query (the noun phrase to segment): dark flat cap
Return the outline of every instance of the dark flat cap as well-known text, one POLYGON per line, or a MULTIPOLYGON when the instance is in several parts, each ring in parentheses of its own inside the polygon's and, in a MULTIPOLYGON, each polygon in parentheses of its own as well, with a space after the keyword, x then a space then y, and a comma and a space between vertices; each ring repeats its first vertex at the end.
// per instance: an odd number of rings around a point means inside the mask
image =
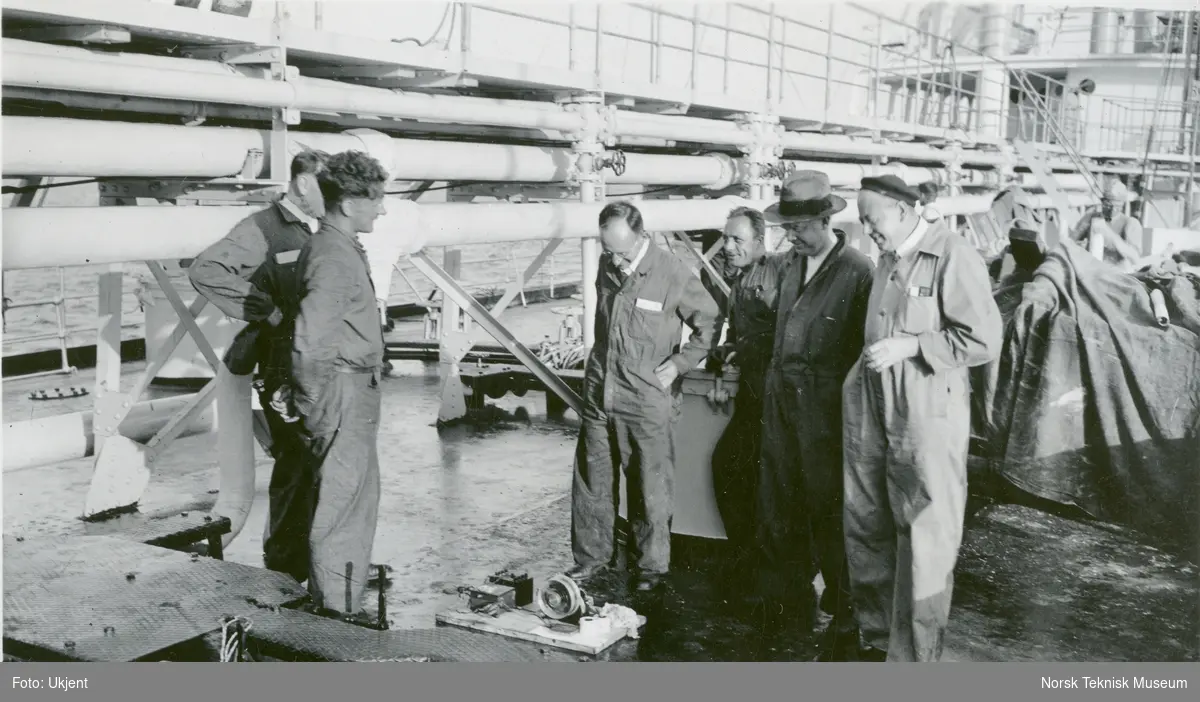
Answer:
POLYGON ((909 186, 897 176, 891 175, 886 175, 881 177, 868 177, 861 180, 860 190, 875 192, 910 205, 914 205, 921 201, 921 195, 918 190, 909 186))

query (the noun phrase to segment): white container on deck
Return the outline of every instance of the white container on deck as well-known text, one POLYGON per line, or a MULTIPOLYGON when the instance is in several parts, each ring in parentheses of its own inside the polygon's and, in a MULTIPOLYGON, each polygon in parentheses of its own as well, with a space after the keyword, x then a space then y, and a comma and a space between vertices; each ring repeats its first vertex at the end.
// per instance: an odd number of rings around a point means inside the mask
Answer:
MULTIPOLYGON (((160 358, 165 344, 179 322, 179 317, 168 300, 166 295, 157 285, 151 284, 149 299, 145 301, 145 323, 146 357, 148 363, 160 358)), ((216 374, 189 333, 181 341, 154 379, 171 380, 212 379, 216 374)), ((235 337, 245 326, 245 322, 229 318, 209 302, 200 314, 197 323, 202 333, 212 346, 218 358, 222 358, 235 337)), ((190 306, 198 295, 189 285, 176 282, 174 286, 186 306, 190 306)))
MULTIPOLYGON (((711 404, 707 395, 717 388, 716 375, 703 371, 693 371, 685 376, 682 389, 682 409, 677 431, 672 533, 711 539, 726 539, 726 533, 716 502, 712 476, 712 455, 732 416, 733 406, 732 398, 736 395, 737 385, 736 374, 731 374, 721 380, 721 387, 731 398, 724 406, 711 404)), ((619 513, 622 518, 627 518, 627 504, 626 479, 623 474, 620 484, 620 500, 619 513)))

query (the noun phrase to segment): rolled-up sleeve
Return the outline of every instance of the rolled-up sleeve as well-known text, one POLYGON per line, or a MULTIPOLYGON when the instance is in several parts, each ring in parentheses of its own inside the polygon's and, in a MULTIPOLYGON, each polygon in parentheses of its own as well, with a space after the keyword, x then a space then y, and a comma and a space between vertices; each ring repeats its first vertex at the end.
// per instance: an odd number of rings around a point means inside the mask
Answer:
POLYGON ((992 294, 990 279, 982 259, 977 252, 964 242, 947 247, 939 300, 942 316, 942 330, 938 332, 926 332, 918 336, 920 355, 934 373, 956 368, 975 367, 989 363, 999 355, 1003 332, 1001 315, 992 294))
POLYGON ((688 276, 677 307, 677 313, 684 322, 693 329, 689 339, 671 359, 681 374, 686 373, 701 364, 710 353, 716 319, 719 314, 718 305, 697 276, 688 276))
POLYGON ((338 352, 338 336, 353 294, 353 284, 356 279, 350 266, 334 257, 323 255, 305 260, 299 273, 303 293, 295 323, 293 349, 294 401, 300 416, 307 416, 320 395, 321 391, 333 372, 338 352))
POLYGON ((269 295, 250 282, 251 277, 266 261, 269 251, 265 235, 252 217, 241 222, 225 237, 211 246, 196 257, 188 269, 189 280, 196 290, 229 317, 249 322, 259 322, 267 319, 276 308, 269 295))

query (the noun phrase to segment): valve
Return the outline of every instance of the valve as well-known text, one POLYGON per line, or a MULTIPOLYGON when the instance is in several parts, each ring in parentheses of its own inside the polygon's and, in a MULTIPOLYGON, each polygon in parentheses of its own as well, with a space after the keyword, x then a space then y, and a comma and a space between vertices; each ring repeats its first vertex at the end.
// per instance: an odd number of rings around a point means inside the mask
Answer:
POLYGON ((598 159, 596 164, 598 168, 610 168, 616 176, 620 177, 626 172, 626 157, 623 151, 616 150, 614 151, 606 151, 598 159))

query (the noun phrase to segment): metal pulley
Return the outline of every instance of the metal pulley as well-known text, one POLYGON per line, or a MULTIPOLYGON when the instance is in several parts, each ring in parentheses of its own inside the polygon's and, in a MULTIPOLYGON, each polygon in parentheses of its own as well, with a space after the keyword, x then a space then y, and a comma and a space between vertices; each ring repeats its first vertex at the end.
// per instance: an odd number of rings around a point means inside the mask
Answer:
POLYGON ((583 614, 586 607, 586 600, 583 592, 575 581, 562 574, 551 577, 543 587, 538 589, 536 599, 539 610, 550 619, 561 620, 566 619, 578 614, 583 614))

